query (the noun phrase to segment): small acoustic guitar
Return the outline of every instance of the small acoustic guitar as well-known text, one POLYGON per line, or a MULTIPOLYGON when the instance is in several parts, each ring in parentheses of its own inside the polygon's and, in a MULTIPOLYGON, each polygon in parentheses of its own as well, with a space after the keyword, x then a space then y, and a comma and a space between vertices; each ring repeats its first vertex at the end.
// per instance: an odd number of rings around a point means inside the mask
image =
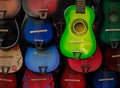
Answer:
POLYGON ((88 58, 92 56, 96 50, 96 41, 94 33, 92 27, 95 17, 95 13, 94 13, 93 9, 89 8, 91 7, 85 6, 85 0, 76 0, 76 5, 72 5, 67 8, 64 13, 65 21, 66 19, 66 24, 65 31, 64 31, 60 41, 60 49, 63 55, 67 56, 65 57, 80 59, 84 59, 88 58))

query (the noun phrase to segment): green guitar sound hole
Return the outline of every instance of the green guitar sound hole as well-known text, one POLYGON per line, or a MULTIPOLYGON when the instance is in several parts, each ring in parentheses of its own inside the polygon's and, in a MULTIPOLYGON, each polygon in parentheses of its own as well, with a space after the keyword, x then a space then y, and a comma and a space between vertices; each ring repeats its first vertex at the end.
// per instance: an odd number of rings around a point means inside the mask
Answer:
POLYGON ((74 20, 72 24, 72 28, 71 28, 73 33, 76 35, 80 36, 83 35, 87 32, 87 25, 86 21, 85 21, 82 19, 78 19, 74 20))
POLYGON ((118 13, 114 12, 112 12, 109 16, 110 21, 113 22, 117 22, 119 19, 118 13))

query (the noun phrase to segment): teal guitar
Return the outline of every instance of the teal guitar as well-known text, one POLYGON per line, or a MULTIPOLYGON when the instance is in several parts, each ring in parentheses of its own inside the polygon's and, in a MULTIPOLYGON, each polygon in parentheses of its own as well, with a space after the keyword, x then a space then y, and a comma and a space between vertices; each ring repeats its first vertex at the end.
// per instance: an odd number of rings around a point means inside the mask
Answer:
POLYGON ((94 13, 93 9, 89 8, 91 7, 85 6, 85 0, 77 0, 76 5, 69 6, 65 11, 64 14, 65 19, 66 23, 65 31, 64 31, 60 41, 60 49, 63 55, 67 56, 65 57, 80 59, 85 59, 91 57, 94 53, 96 49, 96 41, 94 33, 92 27, 95 17, 95 13, 94 13))
POLYGON ((101 30, 100 35, 100 39, 103 44, 111 45, 112 48, 116 48, 120 42, 120 0, 103 0, 102 3, 103 13, 103 17, 102 28, 99 30, 101 30))

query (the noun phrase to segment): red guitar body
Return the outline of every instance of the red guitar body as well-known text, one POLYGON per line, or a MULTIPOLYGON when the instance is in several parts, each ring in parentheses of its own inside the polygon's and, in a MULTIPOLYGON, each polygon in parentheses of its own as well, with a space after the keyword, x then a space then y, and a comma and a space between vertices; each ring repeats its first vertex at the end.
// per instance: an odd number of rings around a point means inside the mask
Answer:
POLYGON ((48 16, 49 15, 50 15, 56 12, 58 5, 58 0, 23 0, 22 4, 23 6, 24 11, 29 15, 31 16, 38 17, 39 17, 42 12, 42 15, 45 15, 46 12, 48 16))
POLYGON ((13 72, 13 74, 0 74, 0 88, 16 88, 17 84, 16 76, 13 72))
POLYGON ((118 48, 109 48, 106 50, 105 59, 105 63, 106 65, 110 70, 120 72, 120 49, 118 48))
POLYGON ((84 74, 80 73, 74 71, 67 65, 64 70, 62 74, 62 76, 60 82, 61 88, 86 88, 86 83, 85 79, 84 74))
POLYGON ((69 57, 68 62, 68 63, 72 70, 73 69, 74 71, 86 73, 95 71, 96 70, 99 68, 102 62, 102 57, 100 49, 97 47, 95 54, 91 57, 87 59, 83 60, 79 60, 71 59, 69 57))
POLYGON ((23 79, 23 84, 22 82, 23 88, 54 88, 54 81, 52 73, 42 74, 34 73, 27 69, 25 72, 23 79))

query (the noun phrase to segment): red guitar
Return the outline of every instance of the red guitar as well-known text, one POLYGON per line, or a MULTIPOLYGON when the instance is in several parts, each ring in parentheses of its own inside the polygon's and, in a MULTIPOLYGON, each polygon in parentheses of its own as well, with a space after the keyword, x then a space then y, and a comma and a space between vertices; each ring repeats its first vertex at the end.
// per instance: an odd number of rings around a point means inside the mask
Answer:
POLYGON ((21 0, 0 0, 0 19, 3 18, 1 19, 6 18, 10 18, 16 16, 16 15, 19 11, 21 7, 21 0))
POLYGON ((17 81, 16 76, 13 72, 13 74, 0 74, 0 88, 16 88, 17 84, 17 81))
POLYGON ((105 63, 108 68, 113 71, 116 71, 120 72, 120 49, 118 48, 109 48, 106 50, 105 59, 105 63))
POLYGON ((25 12, 29 15, 35 17, 41 17, 39 18, 43 19, 47 18, 47 15, 51 15, 56 12, 58 5, 58 0, 23 0, 22 5, 25 12))
POLYGON ((40 74, 34 73, 27 69, 25 72, 23 79, 23 81, 21 82, 23 82, 22 86, 24 87, 22 88, 54 88, 54 81, 52 73, 42 74, 40 74))
POLYGON ((91 57, 87 59, 83 60, 82 60, 68 59, 68 63, 70 67, 74 70, 78 72, 84 72, 82 73, 92 72, 98 69, 100 66, 102 62, 102 56, 99 48, 97 46, 97 49, 94 55, 91 57))
POLYGON ((85 78, 83 74, 81 73, 76 72, 71 69, 67 64, 64 71, 62 74, 61 81, 60 82, 61 88, 85 88, 86 86, 85 78))

